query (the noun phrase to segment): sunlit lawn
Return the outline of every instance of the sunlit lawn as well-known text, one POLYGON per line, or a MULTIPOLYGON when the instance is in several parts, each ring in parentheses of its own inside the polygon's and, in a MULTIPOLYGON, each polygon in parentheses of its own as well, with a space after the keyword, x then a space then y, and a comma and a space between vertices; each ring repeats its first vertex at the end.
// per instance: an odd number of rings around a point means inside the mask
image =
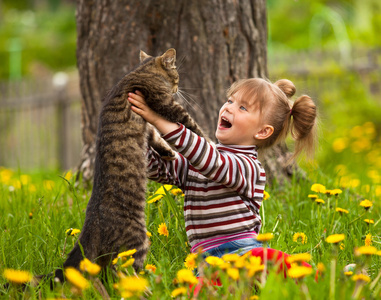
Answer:
MULTIPOLYGON (((275 271, 272 263, 251 258, 226 257, 222 260, 209 261, 208 268, 199 256, 188 256, 189 250, 185 233, 182 211, 183 196, 176 187, 164 186, 170 191, 165 191, 161 185, 151 182, 148 187, 146 213, 151 245, 144 270, 137 276, 132 275, 133 252, 125 253, 115 263, 115 271, 108 270, 108 278, 104 285, 111 298, 144 296, 153 299, 165 299, 175 297, 191 298, 194 289, 195 277, 190 270, 198 265, 198 271, 202 271, 207 281, 219 278, 223 284, 219 287, 208 285, 201 289, 198 299, 247 299, 251 298, 274 299, 321 299, 376 298, 380 296, 380 282, 381 252, 379 232, 380 220, 380 209, 374 186, 370 184, 364 192, 361 186, 356 189, 339 186, 340 178, 321 178, 317 181, 294 180, 282 188, 275 184, 267 190, 269 198, 264 201, 262 209, 263 223, 262 233, 273 233, 268 242, 269 247, 281 250, 290 254, 304 253, 303 257, 296 257, 292 271, 286 279, 275 271), (312 273, 298 267, 298 259, 308 261, 313 267, 312 273), (358 266, 352 270, 343 272, 345 266, 354 263, 358 266), (265 264, 268 271, 268 276, 261 276, 265 264), (315 277, 316 269, 320 271, 316 282, 315 277)), ((96 266, 89 262, 83 265, 84 272, 66 274, 73 280, 62 285, 58 284, 52 292, 46 283, 34 288, 31 281, 23 291, 16 282, 29 282, 29 275, 47 274, 61 265, 74 243, 83 224, 86 205, 91 193, 80 185, 74 185, 74 178, 69 174, 42 173, 29 175, 18 171, 1 168, 0 173, 0 207, 2 214, 0 221, 1 232, 0 251, 1 283, 13 282, 8 289, 0 288, 6 296, 32 299, 49 298, 100 298, 106 294, 100 291, 96 266), (27 272, 18 273, 11 270, 27 272)))

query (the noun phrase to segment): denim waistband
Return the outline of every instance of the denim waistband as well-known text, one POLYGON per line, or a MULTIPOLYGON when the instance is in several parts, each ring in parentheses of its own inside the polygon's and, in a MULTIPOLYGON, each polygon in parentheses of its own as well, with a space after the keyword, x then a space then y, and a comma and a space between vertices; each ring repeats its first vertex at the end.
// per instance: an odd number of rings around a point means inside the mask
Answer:
POLYGON ((230 241, 216 247, 210 249, 205 252, 204 253, 205 256, 212 256, 221 257, 226 254, 231 254, 236 253, 240 255, 242 255, 254 248, 262 247, 263 246, 262 242, 257 241, 255 238, 244 238, 246 239, 242 239, 230 241))

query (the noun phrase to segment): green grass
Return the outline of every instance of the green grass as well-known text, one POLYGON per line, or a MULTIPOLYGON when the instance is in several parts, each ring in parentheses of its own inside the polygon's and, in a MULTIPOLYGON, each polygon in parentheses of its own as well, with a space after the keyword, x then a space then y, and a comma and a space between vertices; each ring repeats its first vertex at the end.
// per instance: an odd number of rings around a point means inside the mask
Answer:
MULTIPOLYGON (((256 294, 262 299, 285 299, 347 299, 364 297, 368 299, 380 297, 381 284, 375 281, 381 267, 381 256, 373 255, 367 259, 365 255, 355 256, 355 248, 365 245, 366 234, 372 234, 372 245, 380 250, 380 239, 378 235, 381 218, 380 208, 372 186, 366 194, 361 194, 355 189, 342 189, 343 193, 337 196, 317 195, 326 202, 319 205, 307 195, 316 193, 311 191, 311 181, 293 181, 281 187, 276 184, 266 190, 271 194, 269 199, 265 200, 261 211, 264 215, 262 233, 274 233, 274 238, 269 242, 269 246, 290 254, 303 253, 311 253, 311 263, 315 271, 319 263, 325 265, 325 270, 319 278, 318 283, 314 280, 314 273, 297 282, 290 278, 285 279, 269 265, 269 274, 265 282, 261 281, 260 272, 252 278, 247 278, 245 268, 239 270, 239 280, 235 280, 217 267, 205 268, 199 257, 197 261, 198 265, 205 273, 205 277, 210 279, 215 271, 219 270, 220 278, 224 283, 222 287, 205 286, 198 299, 246 299, 256 294), (350 263, 356 263, 360 269, 365 268, 371 280, 368 284, 360 285, 343 273, 343 267, 350 263), (326 242, 326 237, 335 233, 345 234, 344 241, 335 246, 326 242), (305 244, 293 241, 293 235, 299 232, 308 236, 305 244), (366 198, 374 204, 369 210, 365 210, 359 203, 366 198), (331 262, 334 257, 336 260, 335 277, 331 277, 331 262), (348 210, 348 214, 335 212, 336 206, 348 210), (374 224, 369 225, 363 219, 374 219, 374 224), (360 294, 353 297, 355 290, 360 294)), ((0 246, 0 286, 7 282, 3 274, 4 269, 26 270, 34 275, 45 274, 62 265, 66 255, 72 248, 76 238, 65 233, 68 228, 81 229, 85 215, 85 208, 91 192, 83 188, 82 184, 76 185, 70 175, 51 173, 24 174, 20 171, 7 170, 3 168, 0 172, 0 209, 2 213, 0 220, 1 235, 0 246)), ((140 277, 147 280, 149 293, 146 297, 152 299, 170 299, 172 291, 179 287, 184 286, 188 288, 187 294, 192 292, 187 283, 176 283, 177 272, 185 268, 184 262, 189 252, 184 226, 182 211, 183 197, 167 192, 163 198, 146 206, 147 228, 151 235, 151 246, 145 263, 157 266, 155 273, 146 270, 140 277), (161 223, 166 223, 169 233, 168 237, 158 234, 158 228, 161 223)), ((71 298, 102 299, 100 292, 93 286, 95 282, 94 277, 84 274, 92 282, 89 288, 79 293, 69 282, 62 285, 57 285, 53 292, 45 282, 36 288, 29 285, 24 291, 13 284, 9 289, 0 288, 2 298, 39 299, 64 297, 71 298)), ((108 279, 104 285, 111 298, 121 298, 120 293, 113 285, 119 281, 118 277, 109 274, 108 279)), ((160 185, 156 183, 150 182, 147 189, 147 201, 151 200, 160 185)), ((335 184, 335 180, 316 180, 328 189, 341 188, 335 184)))

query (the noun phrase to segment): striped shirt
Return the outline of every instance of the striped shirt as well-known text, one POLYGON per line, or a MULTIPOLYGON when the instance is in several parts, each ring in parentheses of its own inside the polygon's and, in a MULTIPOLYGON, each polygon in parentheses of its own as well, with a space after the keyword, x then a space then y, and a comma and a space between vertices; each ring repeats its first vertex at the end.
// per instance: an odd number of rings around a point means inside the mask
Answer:
POLYGON ((214 245, 215 246, 223 242, 254 236, 259 232, 261 225, 259 210, 262 202, 266 178, 264 170, 257 158, 256 146, 228 146, 220 144, 212 145, 180 124, 179 128, 163 136, 168 143, 175 147, 178 152, 174 161, 163 160, 152 148, 147 152, 148 160, 148 177, 158 182, 176 185, 183 190, 185 195, 184 202, 184 212, 186 232, 193 252, 202 247, 214 245))

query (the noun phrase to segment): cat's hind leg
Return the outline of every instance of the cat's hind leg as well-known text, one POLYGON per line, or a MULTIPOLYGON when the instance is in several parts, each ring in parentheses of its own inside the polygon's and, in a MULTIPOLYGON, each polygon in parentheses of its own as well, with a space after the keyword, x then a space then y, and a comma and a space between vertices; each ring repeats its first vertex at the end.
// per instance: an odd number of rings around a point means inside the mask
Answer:
POLYGON ((159 133, 156 130, 151 124, 147 124, 148 141, 148 145, 152 147, 163 159, 170 160, 174 160, 175 158, 175 152, 165 141, 165 140, 161 138, 159 133))

